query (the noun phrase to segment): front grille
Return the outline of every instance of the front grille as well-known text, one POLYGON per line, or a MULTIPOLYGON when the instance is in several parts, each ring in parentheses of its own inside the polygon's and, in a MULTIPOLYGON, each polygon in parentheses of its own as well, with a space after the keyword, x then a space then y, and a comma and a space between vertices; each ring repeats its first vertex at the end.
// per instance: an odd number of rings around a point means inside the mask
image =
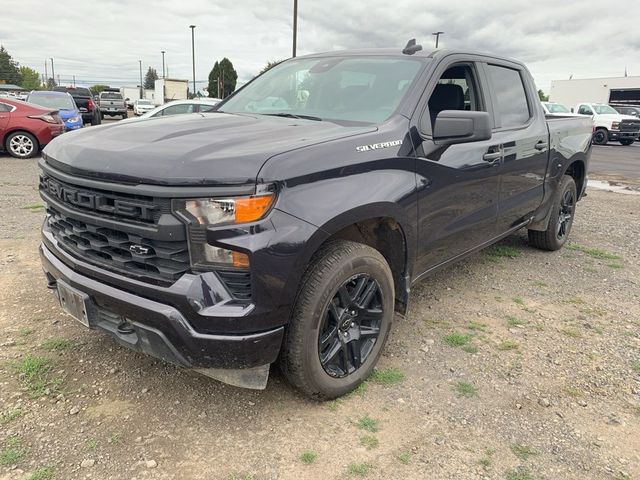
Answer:
POLYGON ((640 131, 640 120, 624 120, 620 122, 619 129, 622 132, 629 132, 636 133, 640 131))
POLYGON ((251 276, 249 271, 229 270, 216 270, 219 277, 226 286, 231 294, 236 298, 240 300, 251 300, 251 276))
POLYGON ((75 256, 110 270, 130 276, 134 275, 166 282, 172 282, 188 271, 190 266, 187 242, 183 240, 173 241, 161 241, 148 239, 141 236, 88 223, 67 216, 52 208, 48 208, 48 223, 54 237, 62 249, 75 256))
POLYGON ((162 214, 171 213, 171 200, 167 198, 128 194, 107 190, 97 189, 69 184, 43 173, 40 177, 39 187, 41 192, 47 196, 71 209, 110 219, 117 219, 151 224, 156 223, 162 214))

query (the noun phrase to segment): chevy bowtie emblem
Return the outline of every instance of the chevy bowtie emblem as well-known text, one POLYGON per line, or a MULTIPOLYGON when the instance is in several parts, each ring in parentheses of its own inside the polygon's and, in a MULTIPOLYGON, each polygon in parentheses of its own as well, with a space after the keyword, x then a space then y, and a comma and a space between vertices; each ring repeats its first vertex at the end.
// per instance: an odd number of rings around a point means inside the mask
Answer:
POLYGON ((149 248, 141 245, 135 244, 131 245, 130 244, 129 251, 131 252, 138 255, 145 255, 149 253, 149 248))

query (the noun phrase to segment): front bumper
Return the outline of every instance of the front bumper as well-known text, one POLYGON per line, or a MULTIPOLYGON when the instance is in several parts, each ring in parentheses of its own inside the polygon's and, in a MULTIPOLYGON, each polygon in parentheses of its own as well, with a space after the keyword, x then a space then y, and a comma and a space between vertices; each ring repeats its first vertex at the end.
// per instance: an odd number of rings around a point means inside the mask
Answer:
POLYGON ((633 140, 637 138, 639 134, 639 132, 627 132, 629 131, 622 132, 618 130, 610 130, 608 136, 610 141, 624 140, 626 139, 633 140))
POLYGON ((50 250, 44 243, 39 249, 49 288, 55 291, 57 282, 61 280, 72 287, 88 295, 90 307, 89 323, 90 329, 98 329, 111 335, 123 346, 187 368, 204 369, 249 369, 274 363, 279 352, 284 330, 283 326, 258 333, 230 335, 209 334, 196 331, 181 312, 174 307, 98 281, 71 269, 50 250))

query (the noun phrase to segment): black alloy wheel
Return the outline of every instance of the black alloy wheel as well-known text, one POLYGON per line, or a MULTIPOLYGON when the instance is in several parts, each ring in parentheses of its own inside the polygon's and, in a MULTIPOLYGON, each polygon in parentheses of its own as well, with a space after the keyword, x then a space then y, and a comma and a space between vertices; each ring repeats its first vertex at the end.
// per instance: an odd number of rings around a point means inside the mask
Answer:
POLYGON ((560 202, 557 224, 557 231, 556 236, 558 240, 563 241, 570 230, 573 218, 575 207, 575 196, 573 190, 568 189, 564 193, 560 202))
POLYGON ((336 378, 342 378, 358 370, 369 356, 378 338, 384 310, 380 288, 377 282, 365 273, 353 276, 340 286, 326 308, 319 332, 318 339, 318 351, 321 364, 327 374, 336 378))

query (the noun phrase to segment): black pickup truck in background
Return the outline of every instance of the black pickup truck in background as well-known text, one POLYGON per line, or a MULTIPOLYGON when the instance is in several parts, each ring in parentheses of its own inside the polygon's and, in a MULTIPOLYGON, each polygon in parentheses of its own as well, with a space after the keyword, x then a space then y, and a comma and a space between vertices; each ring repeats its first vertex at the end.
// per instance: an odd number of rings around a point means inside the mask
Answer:
POLYGON ((55 91, 66 92, 70 94, 73 98, 82 116, 83 123, 89 123, 92 125, 97 125, 101 124, 101 117, 99 108, 94 101, 91 91, 87 87, 61 86, 56 86, 52 89, 55 91))
POLYGON ((290 382, 311 398, 330 399, 351 391, 371 373, 384 345, 396 312, 406 315, 412 283, 525 227, 532 245, 545 250, 560 250, 570 233, 577 202, 584 194, 591 146, 591 119, 574 117, 546 119, 531 75, 522 63, 489 55, 459 51, 424 52, 411 43, 403 50, 384 49, 325 53, 289 59, 261 75, 218 105, 218 111, 110 125, 57 138, 45 148, 41 162, 40 193, 47 206, 41 256, 49 287, 58 295, 63 309, 90 328, 107 332, 123 345, 235 385, 264 389, 271 364, 277 361, 290 382))

